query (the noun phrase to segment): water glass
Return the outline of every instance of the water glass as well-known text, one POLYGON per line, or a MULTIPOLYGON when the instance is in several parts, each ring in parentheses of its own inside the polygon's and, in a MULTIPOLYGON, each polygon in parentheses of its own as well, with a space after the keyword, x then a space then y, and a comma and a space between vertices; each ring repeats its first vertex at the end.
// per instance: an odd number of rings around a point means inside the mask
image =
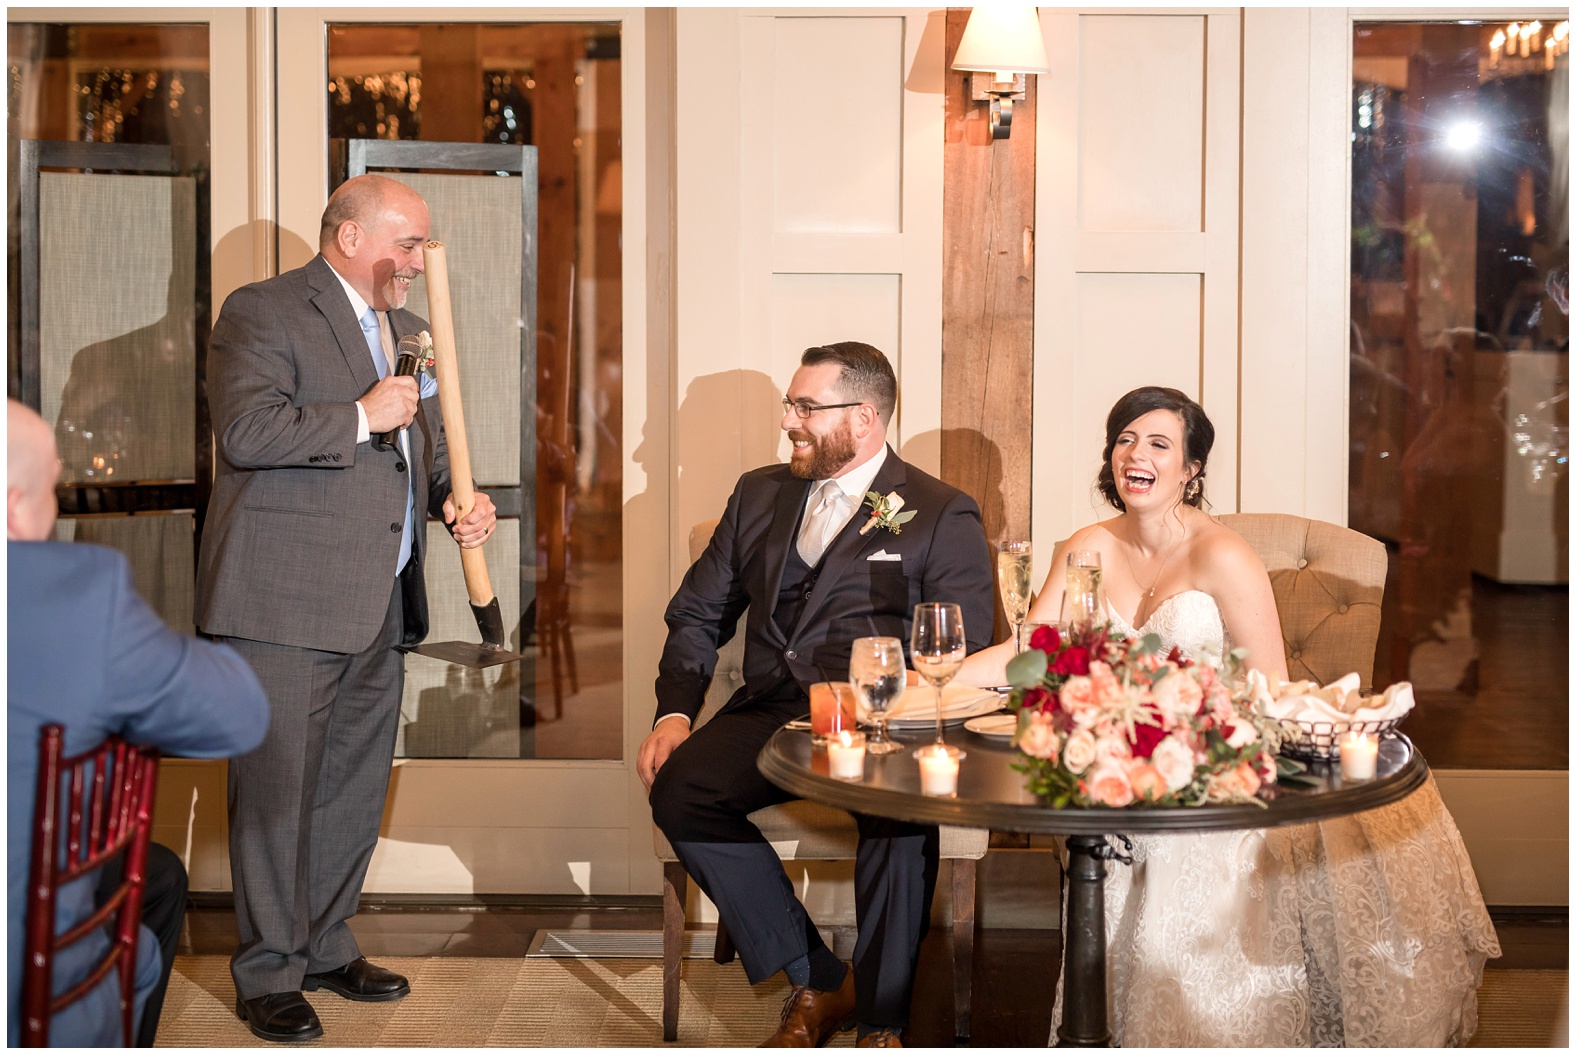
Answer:
POLYGON ((887 737, 887 714, 892 704, 901 697, 906 686, 906 674, 902 642, 896 637, 866 637, 853 640, 850 658, 849 678, 853 691, 871 716, 872 732, 866 743, 866 752, 875 755, 888 754, 901 749, 887 737))

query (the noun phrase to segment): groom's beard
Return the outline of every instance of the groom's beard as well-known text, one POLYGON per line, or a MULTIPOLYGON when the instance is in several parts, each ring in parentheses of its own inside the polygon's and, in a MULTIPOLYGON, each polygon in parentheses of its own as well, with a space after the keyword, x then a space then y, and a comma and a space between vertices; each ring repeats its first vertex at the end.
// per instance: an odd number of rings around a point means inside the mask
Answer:
POLYGON ((788 433, 790 441, 807 441, 810 445, 805 448, 794 448, 791 455, 790 466, 791 472, 797 477, 811 480, 832 478, 851 462, 857 453, 857 447, 848 424, 844 422, 840 428, 827 435, 816 437, 807 432, 795 430, 788 433))

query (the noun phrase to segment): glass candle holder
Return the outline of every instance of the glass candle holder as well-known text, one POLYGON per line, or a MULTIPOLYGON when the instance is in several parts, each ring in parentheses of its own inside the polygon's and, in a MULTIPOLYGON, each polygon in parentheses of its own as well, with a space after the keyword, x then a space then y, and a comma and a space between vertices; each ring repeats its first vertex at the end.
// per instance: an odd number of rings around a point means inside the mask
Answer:
POLYGON ((1339 748, 1342 778, 1349 781, 1366 781, 1376 778, 1377 766, 1378 740, 1377 735, 1353 731, 1341 738, 1339 748))
POLYGON ((921 792, 927 796, 952 797, 956 795, 960 762, 967 754, 962 750, 949 745, 932 744, 914 751, 919 764, 921 779, 921 792))
POLYGON ((866 737, 864 733, 845 729, 827 741, 827 750, 830 776, 836 779, 855 781, 863 778, 866 751, 866 737))

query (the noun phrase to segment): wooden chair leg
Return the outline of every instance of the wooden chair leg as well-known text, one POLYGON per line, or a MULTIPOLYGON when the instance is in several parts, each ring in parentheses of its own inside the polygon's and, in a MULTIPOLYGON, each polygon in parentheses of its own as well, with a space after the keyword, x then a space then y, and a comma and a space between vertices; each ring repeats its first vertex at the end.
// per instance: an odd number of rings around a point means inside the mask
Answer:
POLYGON ((663 877, 663 1000, 662 1017, 663 1041, 676 1041, 680 999, 680 972, 685 924, 685 906, 688 877, 682 865, 676 861, 664 862, 663 877))
POLYGON ((972 966, 975 924, 977 860, 956 858, 951 861, 952 877, 952 929, 955 1023, 955 1036, 959 1042, 968 1042, 971 1026, 972 966))
POLYGON ((719 918, 716 930, 714 950, 714 961, 719 964, 724 965, 732 963, 736 957, 736 948, 724 923, 719 918))

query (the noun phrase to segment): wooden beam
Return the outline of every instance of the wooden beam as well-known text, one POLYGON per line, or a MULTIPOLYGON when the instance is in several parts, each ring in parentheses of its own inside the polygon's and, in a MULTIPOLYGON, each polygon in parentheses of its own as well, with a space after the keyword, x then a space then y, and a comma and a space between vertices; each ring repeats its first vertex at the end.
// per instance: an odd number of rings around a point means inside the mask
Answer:
POLYGON ((950 68, 968 18, 968 9, 948 9, 946 36, 946 107, 944 169, 942 388, 948 395, 942 406, 941 476, 974 497, 981 505, 987 537, 994 545, 1007 537, 1028 539, 1030 528, 1033 351, 1035 159, 1035 83, 1031 76, 1025 100, 1015 105, 1010 138, 991 141, 988 110, 968 99, 968 75, 950 68))

